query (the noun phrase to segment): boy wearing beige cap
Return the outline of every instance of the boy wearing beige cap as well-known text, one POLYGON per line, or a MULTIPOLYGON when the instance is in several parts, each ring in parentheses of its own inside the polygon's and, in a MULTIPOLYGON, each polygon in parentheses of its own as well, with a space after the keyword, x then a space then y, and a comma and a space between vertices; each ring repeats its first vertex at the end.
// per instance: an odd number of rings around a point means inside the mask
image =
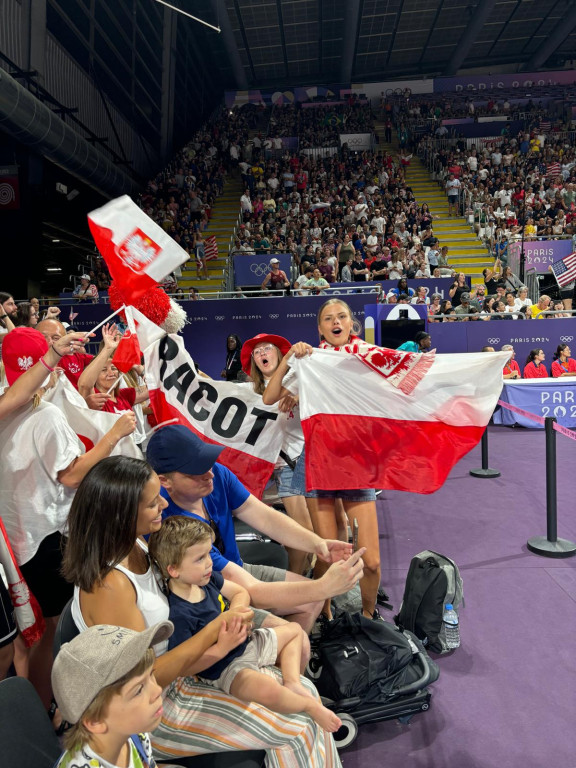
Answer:
POLYGON ((153 667, 155 656, 152 646, 165 640, 173 633, 172 622, 164 621, 140 632, 116 626, 104 625, 92 626, 69 642, 63 645, 54 662, 52 673, 52 685, 61 716, 73 726, 64 736, 65 751, 55 768, 79 768, 84 765, 93 768, 151 768, 155 765, 148 733, 159 725, 162 715, 162 689, 155 681, 153 667))

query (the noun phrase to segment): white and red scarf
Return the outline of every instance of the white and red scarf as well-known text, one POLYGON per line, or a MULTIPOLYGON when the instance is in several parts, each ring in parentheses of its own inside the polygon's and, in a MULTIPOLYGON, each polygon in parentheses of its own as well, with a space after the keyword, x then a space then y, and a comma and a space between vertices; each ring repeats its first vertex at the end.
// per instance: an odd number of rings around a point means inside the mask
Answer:
POLYGON ((332 349, 336 351, 344 351, 355 356, 364 364, 385 378, 395 387, 406 394, 411 394, 415 388, 430 369, 434 361, 435 353, 420 354, 370 345, 355 335, 351 335, 348 344, 338 347, 333 346, 323 340, 318 347, 322 349, 332 349))

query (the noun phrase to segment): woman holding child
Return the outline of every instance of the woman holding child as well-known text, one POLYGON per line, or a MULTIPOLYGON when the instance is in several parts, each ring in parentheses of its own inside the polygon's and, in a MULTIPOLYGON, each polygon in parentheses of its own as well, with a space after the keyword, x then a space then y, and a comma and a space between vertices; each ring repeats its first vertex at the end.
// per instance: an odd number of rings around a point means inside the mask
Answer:
MULTIPOLYGON (((138 631, 168 618, 168 602, 159 573, 150 562, 144 536, 160 530, 166 501, 160 496, 160 483, 156 474, 146 462, 124 457, 101 461, 86 477, 76 493, 69 516, 69 536, 64 559, 64 572, 67 579, 76 585, 72 612, 75 623, 82 630, 96 624, 114 624, 138 631)), ((267 765, 276 768, 335 768, 341 765, 332 738, 306 714, 278 714, 253 703, 247 704, 229 694, 194 680, 192 676, 201 673, 207 666, 202 657, 219 643, 225 643, 232 632, 242 641, 247 634, 240 627, 251 623, 251 609, 239 607, 223 613, 175 648, 167 650, 166 643, 157 646, 156 677, 163 690, 163 719, 152 735, 155 757, 164 758, 209 752, 255 749, 266 749, 267 765)), ((266 667, 261 672, 279 680, 281 675, 275 667, 266 667)), ((315 689, 302 678, 301 683, 315 696, 315 689)))

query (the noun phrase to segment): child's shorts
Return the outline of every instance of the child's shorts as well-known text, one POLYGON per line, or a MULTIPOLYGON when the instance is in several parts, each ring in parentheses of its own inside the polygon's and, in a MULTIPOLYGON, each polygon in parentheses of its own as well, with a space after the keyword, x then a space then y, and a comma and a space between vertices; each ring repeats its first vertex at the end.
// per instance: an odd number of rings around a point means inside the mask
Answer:
POLYGON ((226 693, 230 693, 230 688, 237 674, 241 671, 247 669, 258 671, 263 667, 275 665, 278 655, 277 636, 273 629, 269 628, 254 629, 251 639, 242 655, 234 659, 226 668, 218 679, 211 680, 198 676, 201 681, 226 693))

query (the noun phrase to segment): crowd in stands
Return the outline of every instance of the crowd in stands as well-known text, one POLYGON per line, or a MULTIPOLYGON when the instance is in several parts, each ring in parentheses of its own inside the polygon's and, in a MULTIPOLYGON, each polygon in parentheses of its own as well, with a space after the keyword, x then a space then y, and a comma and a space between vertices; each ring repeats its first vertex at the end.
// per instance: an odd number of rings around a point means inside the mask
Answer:
POLYGON ((340 145, 339 134, 370 133, 374 130, 374 117, 369 103, 352 98, 347 104, 322 104, 304 109, 301 104, 277 106, 273 109, 270 119, 268 133, 271 138, 282 137, 298 137, 299 149, 312 148, 335 147, 340 145))

